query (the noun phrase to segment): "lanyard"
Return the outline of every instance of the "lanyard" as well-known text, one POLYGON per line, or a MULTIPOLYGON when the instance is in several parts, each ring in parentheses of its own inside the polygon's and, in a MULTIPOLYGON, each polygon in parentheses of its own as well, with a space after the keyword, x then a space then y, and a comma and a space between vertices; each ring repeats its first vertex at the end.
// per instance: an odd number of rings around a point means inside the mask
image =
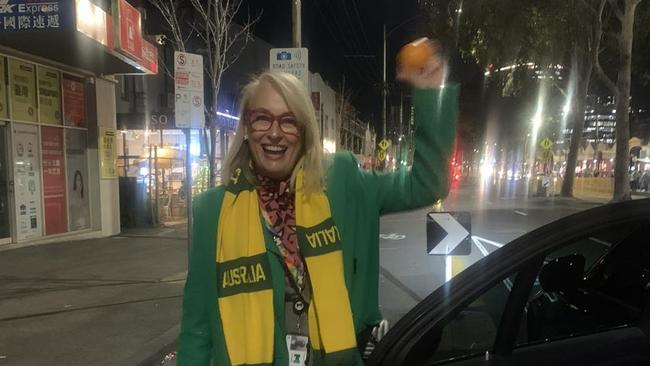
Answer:
MULTIPOLYGON (((298 316, 297 329, 300 329, 300 319, 309 306, 309 302, 304 296, 304 289, 299 286, 286 263, 283 255, 273 252, 272 253, 277 256, 280 261, 285 273, 285 277, 288 278, 291 287, 295 293, 291 298, 293 312, 298 316)), ((273 237, 274 242, 279 246, 281 245, 281 239, 265 220, 265 224, 266 228, 273 237)), ((305 265, 305 277, 308 278, 308 272, 305 265)), ((304 286, 308 285, 307 281, 305 281, 304 286)), ((304 265, 305 262, 303 257, 301 256, 304 265)))

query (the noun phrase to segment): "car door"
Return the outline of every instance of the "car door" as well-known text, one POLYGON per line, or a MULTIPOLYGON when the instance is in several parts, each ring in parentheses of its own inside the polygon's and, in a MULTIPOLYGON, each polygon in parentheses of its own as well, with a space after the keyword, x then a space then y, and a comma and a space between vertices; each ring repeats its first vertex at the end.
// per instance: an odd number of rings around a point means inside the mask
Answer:
POLYGON ((489 365, 548 364, 558 365, 591 364, 650 364, 650 342, 648 338, 648 299, 644 282, 650 275, 650 259, 645 263, 643 244, 650 246, 650 200, 639 200, 599 207, 570 216, 540 228, 517 239, 471 266, 426 298, 394 326, 374 351, 369 361, 371 365, 489 365), (604 287, 602 279, 606 277, 611 282, 612 272, 631 264, 623 260, 612 260, 616 248, 623 244, 633 249, 624 258, 631 259, 630 253, 639 253, 633 274, 624 279, 627 283, 637 281, 637 286, 627 286, 633 294, 616 294, 604 287), (568 287, 553 288, 571 279, 584 296, 576 299, 567 293, 568 287), (589 320, 596 316, 605 316, 609 306, 612 316, 589 327, 589 320), (555 328, 539 329, 540 319, 555 321, 555 328), (558 304, 558 296, 568 297, 562 306, 550 307, 558 304), (587 317, 578 315, 585 310, 589 312, 587 317), (637 300, 633 306, 626 296, 637 300), (562 315, 553 319, 554 310, 562 315), (580 270, 565 271, 574 266, 580 270))

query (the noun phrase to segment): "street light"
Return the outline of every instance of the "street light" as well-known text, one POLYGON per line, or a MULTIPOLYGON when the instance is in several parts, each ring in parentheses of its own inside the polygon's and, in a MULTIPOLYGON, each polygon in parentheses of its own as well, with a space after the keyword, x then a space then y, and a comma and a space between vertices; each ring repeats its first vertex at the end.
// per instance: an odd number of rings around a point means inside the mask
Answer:
POLYGON ((414 16, 407 19, 401 23, 391 29, 387 33, 385 24, 383 24, 383 61, 382 84, 382 134, 383 138, 387 138, 386 117, 386 107, 387 88, 386 77, 387 55, 387 38, 396 31, 396 30, 409 23, 421 16, 420 14, 414 16))

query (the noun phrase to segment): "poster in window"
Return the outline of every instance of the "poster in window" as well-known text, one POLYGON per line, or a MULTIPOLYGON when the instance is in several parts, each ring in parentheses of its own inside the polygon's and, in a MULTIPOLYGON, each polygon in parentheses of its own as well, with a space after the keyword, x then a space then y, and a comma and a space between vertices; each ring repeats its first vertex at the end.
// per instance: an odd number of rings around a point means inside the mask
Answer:
POLYGON ((87 155, 87 139, 86 131, 74 129, 66 129, 65 133, 66 145, 67 194, 68 198, 69 225, 70 231, 74 231, 86 229, 90 227, 88 180, 87 155))
POLYGON ((41 136, 42 168, 45 220, 45 229, 46 235, 50 235, 62 233, 67 231, 67 210, 66 205, 65 170, 63 144, 63 129, 56 127, 41 127, 41 136))
POLYGON ((105 128, 99 127, 99 143, 100 165, 100 179, 117 179, 118 176, 117 171, 117 141, 116 137, 117 133, 116 129, 105 128))
POLYGON ((61 103, 60 80, 60 75, 58 71, 42 67, 38 67, 38 79, 39 101, 39 108, 40 122, 44 123, 61 125, 61 103))
POLYGON ((0 118, 8 118, 7 97, 6 89, 5 72, 5 61, 4 57, 0 57, 0 118))
POLYGON ((37 238, 42 236, 42 217, 40 171, 40 156, 38 134, 38 126, 13 123, 14 173, 14 195, 16 215, 17 235, 18 241, 29 239, 37 238))
POLYGON ((64 123, 68 126, 81 127, 86 127, 85 110, 85 90, 83 81, 75 78, 64 75, 62 80, 63 90, 64 123))
POLYGON ((35 122, 37 121, 35 76, 35 65, 9 58, 9 89, 11 108, 11 117, 16 120, 35 122))

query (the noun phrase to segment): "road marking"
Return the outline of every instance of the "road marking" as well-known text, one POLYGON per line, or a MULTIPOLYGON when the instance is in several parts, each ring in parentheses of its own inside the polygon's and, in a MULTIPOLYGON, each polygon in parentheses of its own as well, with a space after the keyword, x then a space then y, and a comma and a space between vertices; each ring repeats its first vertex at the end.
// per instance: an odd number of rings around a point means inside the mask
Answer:
POLYGON ((406 285, 397 279, 392 273, 382 266, 380 265, 379 269, 381 274, 389 281, 397 287, 408 295, 417 303, 421 302, 424 299, 421 297, 406 285))
POLYGON ((472 236, 472 237, 488 244, 490 244, 498 248, 500 248, 504 246, 504 244, 493 241, 477 236, 472 236))
POLYGON ((446 256, 445 257, 445 282, 447 282, 451 280, 452 276, 452 257, 448 255, 446 256))
POLYGON ((515 213, 522 216, 528 216, 528 214, 524 212, 516 210, 514 210, 514 214, 515 213))
POLYGON ((406 235, 401 234, 397 233, 392 233, 388 234, 381 234, 378 236, 382 239, 391 240, 402 240, 406 238, 406 235))
MULTIPOLYGON (((472 240, 484 257, 489 255, 489 253, 485 247, 484 247, 480 241, 482 239, 479 239, 473 236, 472 240)), ((513 285, 510 279, 506 278, 503 282, 506 287, 510 292, 511 290, 513 285)))

